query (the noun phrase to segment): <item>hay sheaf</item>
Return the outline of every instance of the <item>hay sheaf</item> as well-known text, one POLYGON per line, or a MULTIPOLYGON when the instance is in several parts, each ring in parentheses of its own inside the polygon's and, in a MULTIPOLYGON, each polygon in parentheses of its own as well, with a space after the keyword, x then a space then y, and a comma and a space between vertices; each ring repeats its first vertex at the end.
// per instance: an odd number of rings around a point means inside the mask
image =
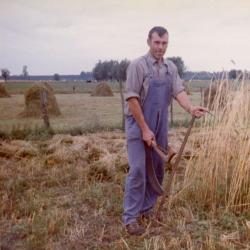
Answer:
POLYGON ((31 142, 19 140, 14 140, 7 142, 8 141, 4 141, 0 142, 0 158, 12 159, 16 159, 29 158, 38 156, 39 152, 36 146, 31 143, 31 142))
POLYGON ((53 116, 57 116, 61 115, 61 113, 54 94, 53 89, 48 83, 44 82, 44 83, 33 85, 25 94, 25 107, 24 111, 19 114, 19 116, 24 117, 38 117, 42 116, 41 105, 40 95, 43 90, 47 93, 47 108, 48 114, 53 116))
POLYGON ((91 96, 113 96, 113 93, 111 89, 107 83, 105 82, 101 82, 101 83, 97 85, 93 92, 92 91, 91 96))
POLYGON ((109 140, 101 138, 102 134, 94 134, 96 135, 80 136, 74 136, 56 135, 48 142, 48 146, 46 152, 46 164, 51 166, 64 163, 75 163, 80 162, 83 167, 89 165, 90 168, 97 165, 101 165, 109 170, 113 170, 120 165, 124 165, 127 161, 126 156, 126 149, 124 143, 124 139, 120 138, 120 135, 117 135, 117 139, 110 138, 109 140))
POLYGON ((10 96, 3 84, 0 83, 0 98, 9 97, 10 97, 10 96))

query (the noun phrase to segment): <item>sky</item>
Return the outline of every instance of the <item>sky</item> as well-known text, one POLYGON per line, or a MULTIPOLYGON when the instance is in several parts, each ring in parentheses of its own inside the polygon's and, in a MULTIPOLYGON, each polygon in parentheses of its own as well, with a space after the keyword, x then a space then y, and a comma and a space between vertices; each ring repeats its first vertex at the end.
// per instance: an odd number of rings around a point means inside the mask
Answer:
POLYGON ((0 0, 0 68, 8 68, 12 74, 21 74, 23 66, 27 64, 29 75, 55 74, 78 74, 82 71, 91 71, 98 60, 120 60, 125 58, 132 60, 148 52, 147 39, 148 31, 154 26, 165 26, 169 33, 169 45, 165 57, 181 56, 188 70, 195 71, 212 71, 229 70, 233 68, 245 70, 250 70, 250 0, 244 0, 132 0, 22 0, 0 0))

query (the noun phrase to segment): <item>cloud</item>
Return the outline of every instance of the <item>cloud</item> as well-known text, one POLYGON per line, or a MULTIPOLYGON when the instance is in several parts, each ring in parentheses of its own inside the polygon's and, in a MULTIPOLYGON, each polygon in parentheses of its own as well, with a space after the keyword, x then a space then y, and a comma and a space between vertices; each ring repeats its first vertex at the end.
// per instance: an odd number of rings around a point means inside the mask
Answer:
POLYGON ((72 1, 66 0, 38 0, 34 1, 28 0, 0 0, 0 31, 1 35, 0 46, 0 67, 8 67, 14 73, 20 72, 23 64, 29 65, 31 74, 78 73, 82 70, 90 70, 98 60, 127 58, 132 59, 147 52, 146 39, 148 31, 153 25, 162 25, 167 27, 170 33, 170 45, 167 52, 169 56, 178 55, 182 57, 190 69, 205 70, 219 70, 221 66, 231 68, 230 59, 235 59, 243 68, 250 68, 250 64, 246 58, 246 53, 250 48, 250 36, 248 29, 250 22, 249 8, 250 2, 243 0, 200 1, 180 0, 175 1, 157 0, 153 1, 133 0, 121 1, 113 0, 97 1, 76 0, 72 1))

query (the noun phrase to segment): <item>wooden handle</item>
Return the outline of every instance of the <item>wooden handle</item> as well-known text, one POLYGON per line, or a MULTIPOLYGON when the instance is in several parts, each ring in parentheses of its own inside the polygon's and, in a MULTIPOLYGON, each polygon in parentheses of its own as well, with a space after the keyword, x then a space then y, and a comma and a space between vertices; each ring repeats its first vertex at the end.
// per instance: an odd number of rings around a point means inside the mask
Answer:
POLYGON ((161 158, 165 163, 166 161, 167 163, 168 159, 167 155, 160 150, 157 145, 155 141, 152 141, 152 146, 156 152, 161 158))
POLYGON ((183 142, 177 156, 175 163, 173 165, 172 171, 169 179, 166 184, 164 193, 159 203, 159 205, 156 212, 156 218, 158 218, 160 214, 160 212, 165 202, 166 198, 170 196, 171 192, 171 189, 175 173, 181 158, 181 156, 183 152, 192 128, 196 118, 195 116, 192 116, 192 118, 189 124, 189 126, 184 138, 183 142))

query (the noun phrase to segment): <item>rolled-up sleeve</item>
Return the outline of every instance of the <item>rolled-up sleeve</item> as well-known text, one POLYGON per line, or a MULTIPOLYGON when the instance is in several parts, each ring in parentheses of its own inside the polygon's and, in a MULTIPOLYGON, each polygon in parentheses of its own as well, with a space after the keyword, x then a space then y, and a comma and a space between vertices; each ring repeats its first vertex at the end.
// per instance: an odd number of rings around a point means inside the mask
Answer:
POLYGON ((175 66, 174 65, 174 70, 173 74, 174 72, 173 83, 173 97, 176 98, 179 93, 183 91, 185 91, 185 86, 184 88, 183 82, 180 77, 178 73, 177 67, 175 66))
POLYGON ((134 97, 140 99, 140 92, 142 87, 143 81, 143 75, 141 71, 141 69, 138 63, 138 61, 132 61, 128 67, 127 72, 127 78, 125 84, 124 96, 126 101, 131 98, 134 97))

